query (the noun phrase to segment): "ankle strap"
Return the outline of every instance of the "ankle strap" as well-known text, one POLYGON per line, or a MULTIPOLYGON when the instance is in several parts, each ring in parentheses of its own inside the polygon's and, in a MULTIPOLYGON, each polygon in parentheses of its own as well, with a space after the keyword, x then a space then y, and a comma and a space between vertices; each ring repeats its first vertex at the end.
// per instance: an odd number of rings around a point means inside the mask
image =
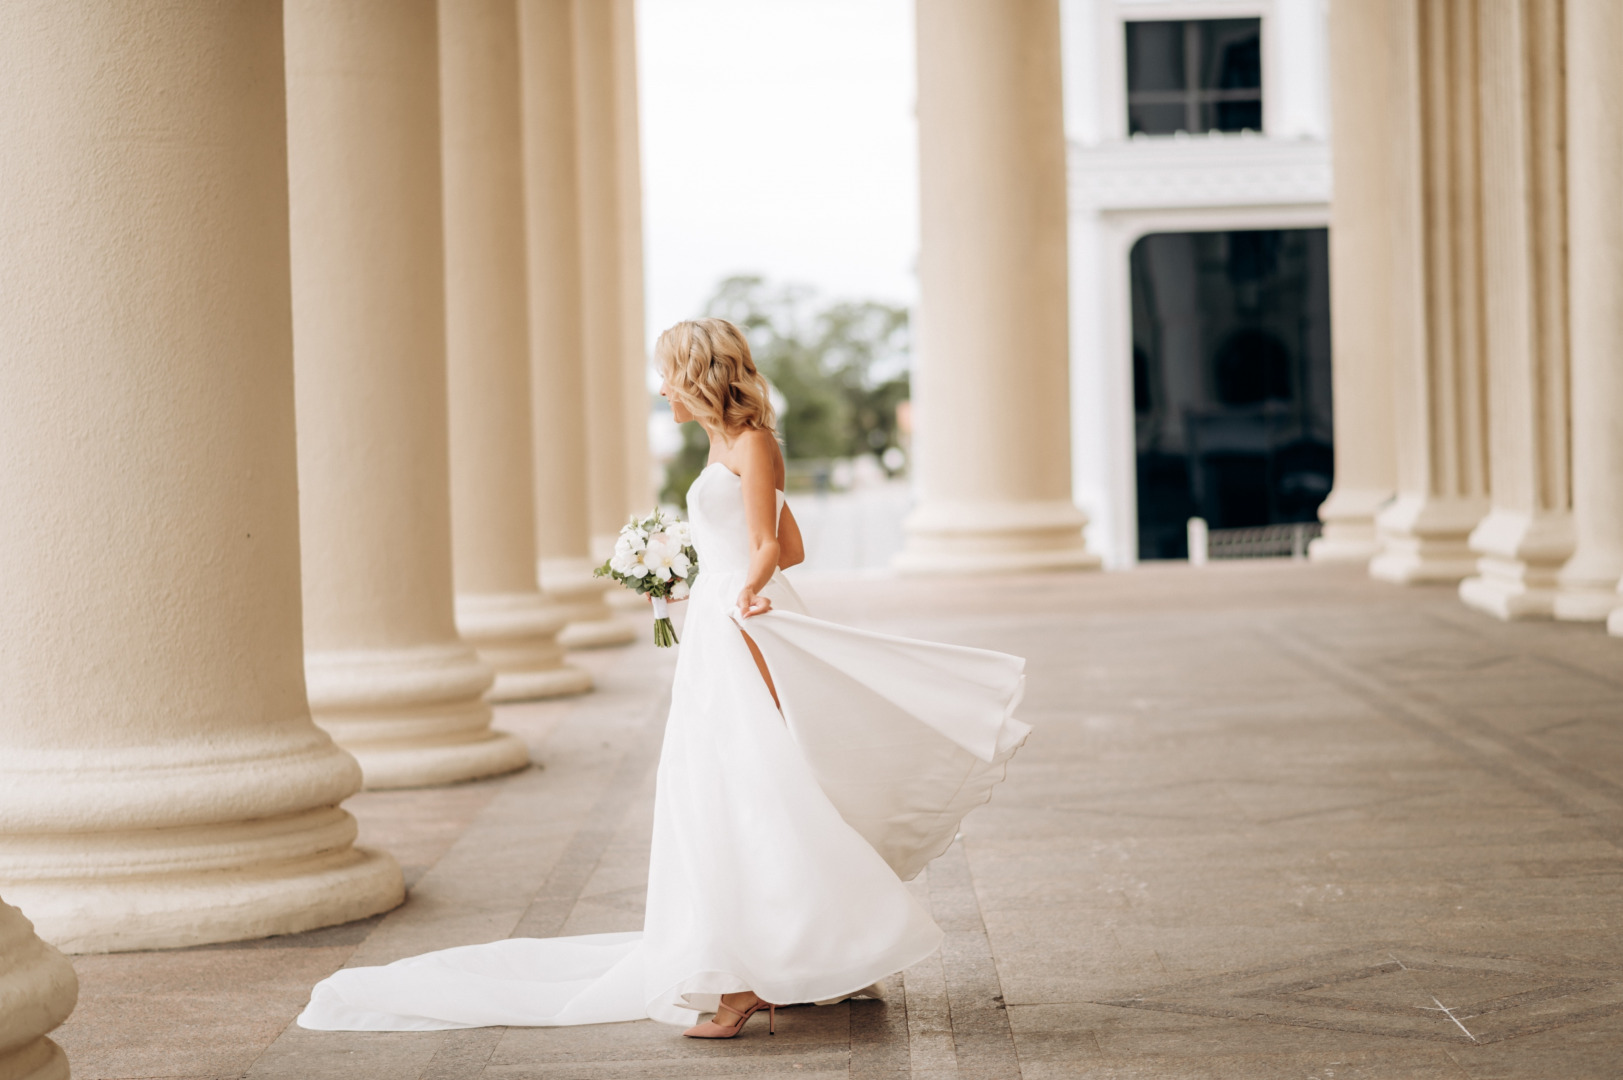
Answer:
POLYGON ((717 1013, 724 1011, 731 1013, 736 1016, 743 1016, 749 1008, 749 1005, 741 1008, 731 1005, 718 999, 718 1006, 717 1013))

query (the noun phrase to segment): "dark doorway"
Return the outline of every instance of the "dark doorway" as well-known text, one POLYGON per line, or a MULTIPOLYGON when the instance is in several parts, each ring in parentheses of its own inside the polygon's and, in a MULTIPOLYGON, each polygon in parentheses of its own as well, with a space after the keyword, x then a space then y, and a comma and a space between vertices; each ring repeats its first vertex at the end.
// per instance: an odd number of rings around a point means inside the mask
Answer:
POLYGON ((1156 234, 1142 238, 1130 256, 1139 557, 1143 559, 1187 558, 1186 519, 1199 515, 1215 529, 1314 521, 1333 474, 1327 229, 1156 234))

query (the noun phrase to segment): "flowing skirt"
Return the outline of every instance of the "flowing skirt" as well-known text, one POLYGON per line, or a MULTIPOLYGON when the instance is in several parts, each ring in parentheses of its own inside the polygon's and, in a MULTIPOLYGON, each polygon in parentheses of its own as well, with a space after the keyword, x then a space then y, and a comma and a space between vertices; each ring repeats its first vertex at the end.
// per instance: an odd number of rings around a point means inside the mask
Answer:
POLYGON ((299 1024, 327 1030, 423 1030, 494 1025, 555 1026, 642 1019, 690 1025, 725 993, 748 990, 779 1004, 831 1000, 850 995, 930 955, 943 934, 903 884, 950 844, 965 813, 986 800, 1030 728, 1012 717, 1023 688, 1023 660, 1005 654, 870 633, 807 617, 797 595, 780 574, 764 590, 775 610, 740 623, 733 607, 744 574, 706 571, 689 600, 658 773, 644 931, 545 939, 510 939, 434 952, 381 967, 342 970, 317 986, 299 1024), (782 711, 759 675, 741 629, 757 644, 772 676, 782 711))

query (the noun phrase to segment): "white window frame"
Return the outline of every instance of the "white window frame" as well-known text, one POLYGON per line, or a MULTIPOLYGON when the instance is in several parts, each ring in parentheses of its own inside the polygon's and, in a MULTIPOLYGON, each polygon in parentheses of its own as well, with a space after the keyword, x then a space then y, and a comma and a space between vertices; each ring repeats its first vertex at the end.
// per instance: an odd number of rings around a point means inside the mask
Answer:
MULTIPOLYGON (((1242 18, 1260 18, 1262 74, 1262 135, 1268 135, 1276 130, 1280 71, 1274 41, 1274 0, 1106 0, 1097 6, 1099 101, 1102 115, 1098 117, 1099 131, 1105 140, 1127 140, 1126 23, 1139 21, 1194 20, 1242 18)), ((1180 134, 1139 137, 1152 139, 1201 138, 1209 136, 1180 134)), ((1238 133, 1213 132, 1210 137, 1234 136, 1238 133)))

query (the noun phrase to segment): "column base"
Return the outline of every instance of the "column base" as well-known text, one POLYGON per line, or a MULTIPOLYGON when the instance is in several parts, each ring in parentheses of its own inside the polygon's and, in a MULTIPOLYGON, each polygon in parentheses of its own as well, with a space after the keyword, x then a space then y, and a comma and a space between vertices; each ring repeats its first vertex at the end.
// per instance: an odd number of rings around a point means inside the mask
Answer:
POLYGON ((1557 591, 1553 607, 1553 618, 1563 621, 1605 623, 1612 613, 1623 607, 1623 596, 1615 589, 1582 589, 1563 585, 1557 591))
POLYGON ((570 623, 560 635, 560 642, 568 649, 591 649, 623 646, 636 640, 636 629, 630 623, 616 618, 612 614, 606 619, 591 619, 570 623))
POLYGON ((1323 534, 1309 543, 1308 555, 1310 561, 1317 563, 1367 563, 1380 552, 1376 526, 1376 516, 1393 498, 1391 490, 1348 489, 1337 486, 1319 509, 1318 515, 1323 525, 1323 534))
POLYGON ((373 790, 398 789, 438 786, 505 774, 525 768, 531 763, 528 748, 513 734, 488 729, 477 739, 440 745, 363 746, 352 750, 363 771, 365 789, 373 790))
POLYGON ((637 636, 636 627, 629 622, 616 617, 606 598, 613 593, 625 593, 641 605, 647 602, 609 579, 592 577, 592 571, 596 564, 585 558, 545 559, 540 564, 541 583, 546 592, 570 610, 570 621, 559 635, 559 642, 567 649, 584 649, 617 646, 631 643, 637 636))
POLYGON ((903 574, 961 574, 1038 572, 1060 570, 1098 570, 1102 559, 1086 547, 1083 531, 1089 519, 1068 500, 1016 502, 939 502, 922 504, 908 517, 906 545, 892 561, 892 567, 903 574))
POLYGON ((1375 519, 1380 550, 1370 563, 1369 572, 1373 578, 1399 584, 1455 583, 1475 573, 1478 556, 1469 548, 1468 536, 1489 509, 1486 498, 1445 498, 1413 494, 1400 495, 1375 519))
POLYGON ((544 671, 499 671, 491 690, 485 695, 492 703, 507 703, 547 699, 581 694, 591 691, 594 685, 590 673, 574 665, 566 664, 544 671))
POLYGON ((459 642, 397 649, 311 652, 306 654, 306 675, 312 716, 361 765, 364 787, 375 789, 417 787, 457 782, 513 771, 528 764, 528 751, 516 737, 491 730, 492 712, 484 697, 494 681, 492 672, 467 645, 459 642))
POLYGON ((644 596, 625 588, 615 587, 607 591, 604 596, 605 603, 612 612, 624 614, 648 610, 648 601, 644 596))
POLYGON ((485 698, 494 702, 531 700, 580 693, 592 689, 591 676, 584 670, 566 663, 559 635, 569 619, 569 609, 538 592, 456 595, 456 620, 460 636, 477 650, 479 657, 495 671, 495 681, 485 698))
POLYGON ((1557 620, 1584 622, 1606 622, 1611 613, 1623 607, 1623 598, 1619 583, 1623 576, 1623 552, 1606 551, 1597 553, 1580 545, 1578 552, 1562 569, 1559 575, 1553 615, 1557 620))
POLYGON ((303 859, 227 870, 209 869, 141 877, 82 877, 7 881, 5 894, 28 906, 40 935, 68 953, 93 953, 173 948, 262 938, 350 922, 392 909, 405 899, 400 867, 390 855, 347 846, 303 859))
POLYGON ((1522 575, 1526 565, 1512 561, 1481 559, 1478 566, 1479 574, 1459 582, 1460 600, 1471 608, 1504 621, 1553 617, 1555 593, 1553 582, 1542 586, 1530 584, 1522 575))
POLYGON ((1525 514, 1497 508, 1489 513, 1470 535, 1471 549, 1480 554, 1476 575, 1461 582, 1460 597, 1468 606, 1504 620, 1553 617, 1559 571, 1573 551, 1574 541, 1570 514, 1525 514))
POLYGON ((0 1080, 67 1080, 69 1073, 66 1055, 46 1034, 61 1024, 71 1013, 77 1000, 78 983, 72 966, 60 952, 40 939, 31 923, 18 909, 0 902, 0 1010, 0 1080))
POLYGON ((25 1045, 8 1052, 0 1052, 0 1080, 70 1080, 70 1071, 67 1057, 58 1045, 48 1038, 40 1037, 25 1045))
POLYGON ((110 750, 13 752, 0 773, 0 816, 11 824, 0 836, 0 893, 26 907, 41 936, 69 952, 98 952, 175 947, 261 937, 350 921, 392 908, 404 898, 399 867, 389 855, 355 849, 356 822, 337 804, 361 786, 358 765, 300 712, 293 723, 266 724, 256 740, 208 739, 110 750))

